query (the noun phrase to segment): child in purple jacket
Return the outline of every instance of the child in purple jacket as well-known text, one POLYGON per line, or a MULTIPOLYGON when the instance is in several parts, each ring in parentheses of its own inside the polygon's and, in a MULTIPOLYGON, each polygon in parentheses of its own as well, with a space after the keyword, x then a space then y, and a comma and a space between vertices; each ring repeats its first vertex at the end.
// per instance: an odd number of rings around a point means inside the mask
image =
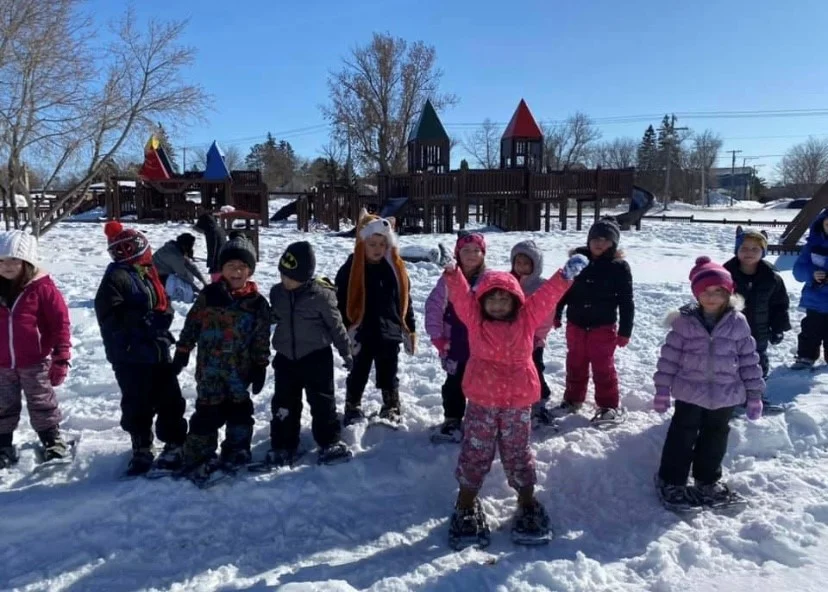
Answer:
POLYGON ((747 415, 750 420, 757 420, 762 414, 762 395, 765 388, 755 342, 746 318, 739 310, 742 304, 741 297, 735 296, 733 279, 727 270, 706 257, 699 257, 690 273, 691 289, 697 302, 686 305, 668 317, 670 329, 663 345, 654 378, 656 390, 654 405, 656 411, 663 414, 669 408, 671 396, 675 401, 675 410, 664 446, 657 481, 660 495, 666 507, 678 511, 687 511, 703 505, 717 506, 732 502, 737 496, 721 481, 722 473, 721 464, 726 452, 730 419, 734 407, 747 402, 747 415), (692 464, 695 486, 686 486, 692 464))
MULTIPOLYGON (((459 443, 462 439, 461 423, 465 413, 466 401, 461 385, 469 355, 468 333, 466 327, 458 318, 448 300, 448 293, 444 278, 442 275, 425 302, 425 324, 427 332, 440 357, 442 366, 447 375, 442 390, 444 421, 432 438, 434 441, 459 443)), ((486 242, 482 234, 461 232, 456 242, 454 255, 458 265, 472 289, 485 271, 486 242)))

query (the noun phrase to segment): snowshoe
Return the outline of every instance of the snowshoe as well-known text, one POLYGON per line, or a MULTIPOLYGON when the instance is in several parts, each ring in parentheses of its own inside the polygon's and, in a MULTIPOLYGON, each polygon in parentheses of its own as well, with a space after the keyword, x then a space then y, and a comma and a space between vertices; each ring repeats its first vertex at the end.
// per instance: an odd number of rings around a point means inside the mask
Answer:
POLYGON ((625 422, 626 418, 626 410, 620 407, 618 408, 599 408, 590 420, 591 425, 598 428, 609 427, 619 425, 625 422))
POLYGON ((430 437, 430 441, 434 444, 451 443, 458 443, 462 442, 463 436, 462 424, 461 420, 451 418, 445 420, 443 423, 433 427, 430 437))
POLYGON ((0 447, 0 470, 8 468, 16 464, 19 460, 19 455, 16 447, 12 445, 10 446, 6 446, 0 447))
POLYGON ((33 470, 36 472, 50 468, 68 465, 74 461, 76 452, 77 444, 80 438, 78 437, 68 441, 64 440, 59 434, 52 439, 47 440, 43 445, 35 448, 35 456, 38 463, 33 470))
POLYGON ((550 521, 547 513, 544 507, 539 502, 535 501, 532 506, 523 506, 519 507, 515 516, 511 531, 512 539, 514 543, 524 545, 543 545, 548 543, 553 539, 554 535, 550 527, 550 521))
POLYGON ((162 452, 154 461, 150 470, 145 473, 144 477, 151 480, 173 476, 180 471, 183 465, 183 447, 179 445, 167 443, 162 452))
POLYGON ((687 488, 688 492, 688 497, 694 498, 697 504, 714 509, 737 508, 746 506, 748 502, 746 498, 737 492, 731 490, 725 483, 719 481, 712 484, 697 484, 687 488))
POLYGON ((684 514, 695 513, 703 509, 697 498, 698 497, 688 495, 688 488, 683 485, 674 485, 668 484, 661 480, 656 473, 655 480, 655 488, 661 504, 669 511, 679 514, 684 514))
POLYGON ((479 501, 476 499, 473 509, 455 509, 450 521, 449 530, 449 544, 452 549, 458 551, 471 546, 475 546, 482 549, 490 545, 490 529, 485 514, 479 501))
POLYGON ((537 429, 541 427, 555 427, 557 423, 557 419, 549 408, 544 400, 542 400, 532 405, 532 415, 531 413, 532 428, 537 429))
POLYGON ((305 454, 305 450, 297 449, 290 450, 284 449, 270 449, 266 455, 264 461, 258 462, 253 462, 247 465, 247 471, 256 474, 268 473, 274 470, 284 467, 288 467, 292 468, 301 457, 305 454))
POLYGON ((383 416, 382 412, 373 414, 368 417, 368 427, 381 426, 395 430, 399 430, 402 426, 400 415, 392 416, 383 416))
POLYGON ((362 423, 366 422, 366 417, 360 406, 351 406, 346 404, 342 422, 344 427, 347 427, 358 423, 362 423))
POLYGON ((564 400, 562 403, 548 410, 552 419, 559 419, 571 414, 577 414, 582 406, 580 403, 572 403, 564 400))
POLYGON ((154 460, 154 456, 151 449, 139 449, 134 451, 126 470, 123 474, 123 479, 131 479, 140 476, 142 476, 149 472, 152 467, 154 460))
POLYGON ((318 454, 318 464, 331 465, 339 464, 349 462, 353 456, 352 452, 344 442, 339 441, 328 446, 321 448, 318 454))
POLYGON ((803 370, 807 369, 812 370, 814 369, 815 361, 807 358, 798 357, 795 361, 790 367, 791 370, 803 370))
POLYGON ((235 476, 236 472, 227 465, 222 464, 217 458, 211 458, 197 466, 186 472, 186 477, 198 487, 201 489, 208 489, 221 482, 235 476))
POLYGON ((250 450, 245 448, 239 449, 234 449, 222 448, 219 459, 221 466, 231 469, 236 469, 248 466, 252 461, 252 454, 250 450))

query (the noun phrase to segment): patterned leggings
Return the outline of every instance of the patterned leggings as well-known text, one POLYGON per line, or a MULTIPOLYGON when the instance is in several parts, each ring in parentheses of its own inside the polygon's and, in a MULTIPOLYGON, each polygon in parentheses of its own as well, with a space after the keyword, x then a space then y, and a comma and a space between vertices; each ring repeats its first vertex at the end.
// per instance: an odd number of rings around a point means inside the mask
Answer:
POLYGON ((531 431, 531 407, 521 408, 488 408, 469 401, 464 418, 464 435, 455 475, 462 488, 479 491, 494 459, 496 448, 499 448, 501 461, 510 486, 516 490, 536 484, 535 464, 533 452, 529 444, 531 431))

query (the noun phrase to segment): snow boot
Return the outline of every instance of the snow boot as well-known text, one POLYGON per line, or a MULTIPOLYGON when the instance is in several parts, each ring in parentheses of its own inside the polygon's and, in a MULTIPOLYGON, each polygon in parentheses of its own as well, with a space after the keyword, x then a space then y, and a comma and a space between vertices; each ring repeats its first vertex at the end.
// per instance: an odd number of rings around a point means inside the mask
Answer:
POLYGON ((367 419, 360 405, 346 402, 342 422, 344 427, 347 427, 353 424, 363 422, 367 419))
POLYGON ((626 419, 626 414, 624 409, 619 407, 620 408, 599 408, 590 420, 591 424, 596 427, 617 425, 623 423, 626 419))
POLYGON ((151 448, 141 448, 133 450, 133 455, 128 465, 125 475, 128 477, 133 477, 143 475, 149 472, 152 467, 154 459, 154 456, 151 448))
POLYGON ((383 390, 382 393, 383 404, 378 415, 380 419, 388 421, 395 424, 399 424, 401 421, 401 414, 399 396, 399 392, 397 388, 392 390, 383 390))
POLYGON ((39 432, 37 433, 43 447, 42 454, 43 462, 66 459, 70 456, 70 446, 63 438, 57 426, 51 429, 39 432))
POLYGON ((555 417, 547 405, 547 400, 542 399, 532 405, 532 411, 531 418, 534 428, 543 425, 550 425, 554 423, 555 417))
POLYGON ((155 460, 154 468, 166 471, 176 471, 181 469, 183 465, 183 448, 181 445, 170 443, 166 443, 162 451, 155 460))
POLYGON ((462 421, 460 419, 452 418, 446 418, 443 423, 436 428, 430 438, 433 443, 461 443, 463 438, 462 421))
POLYGON ((473 507, 466 509, 455 508, 450 520, 449 531, 449 546, 455 550, 461 550, 470 546, 476 546, 483 549, 490 544, 490 529, 479 499, 475 499, 473 507))
POLYGON ((515 516, 512 528, 512 539, 516 544, 531 545, 538 545, 547 544, 552 538, 552 533, 550 527, 550 521, 544 506, 534 499, 532 505, 524 506, 519 506, 515 516))
POLYGON ((684 485, 674 485, 664 482, 656 473, 655 480, 655 485, 658 496, 663 506, 668 510, 678 513, 686 513, 695 512, 701 509, 701 503, 696 495, 689 495, 688 488, 684 485))
POLYGON ((562 403, 555 407, 549 409, 549 415, 553 418, 561 418, 571 414, 577 414, 582 406, 582 403, 572 403, 565 400, 562 403))
POLYGON ((746 505, 747 501, 742 495, 732 491, 724 482, 718 481, 711 484, 701 484, 697 481, 694 486, 687 488, 688 497, 694 498, 697 504, 710 507, 715 509, 720 508, 746 505))
POLYGON ((353 457, 353 453, 345 443, 341 441, 339 441, 320 448, 318 455, 318 464, 332 465, 347 462, 353 457))
POLYGON ((0 470, 9 468, 19 461, 19 456, 16 447, 12 444, 7 446, 0 446, 0 470))
POLYGON ((268 466, 274 468, 287 466, 292 467, 297 460, 303 455, 298 449, 270 449, 266 454, 264 463, 268 466))
POLYGON ((795 370, 801 370, 810 369, 814 367, 815 361, 810 359, 801 357, 797 357, 794 363, 790 367, 790 369, 795 370))
POLYGON ((227 447, 222 447, 221 453, 219 458, 221 465, 229 467, 240 467, 251 463, 252 459, 252 452, 248 449, 231 449, 227 447))

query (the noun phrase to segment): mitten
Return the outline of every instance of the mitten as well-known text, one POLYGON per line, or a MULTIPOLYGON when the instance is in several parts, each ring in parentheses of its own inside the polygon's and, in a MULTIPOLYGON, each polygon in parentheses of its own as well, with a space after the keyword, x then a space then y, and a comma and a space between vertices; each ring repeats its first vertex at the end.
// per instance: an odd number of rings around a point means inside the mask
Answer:
POLYGON ((627 337, 618 335, 616 339, 616 344, 617 346, 622 348, 627 346, 631 338, 627 337))
POLYGON ((769 339, 770 344, 774 345, 774 346, 779 344, 783 341, 784 337, 784 333, 779 333, 775 334, 772 334, 769 339))
POLYGON ((53 359, 49 368, 48 375, 51 386, 55 387, 59 386, 64 382, 67 375, 68 374, 69 364, 68 360, 55 360, 53 359))
POLYGON ((437 350, 440 357, 443 358, 446 356, 450 348, 450 340, 443 338, 433 338, 431 341, 433 345, 437 350))
POLYGON ((454 259, 450 259, 443 265, 444 272, 449 273, 453 273, 456 271, 457 267, 456 261, 454 259))
POLYGON ((746 414, 748 419, 752 421, 758 420, 762 415, 763 408, 763 404, 761 398, 751 398, 747 400, 746 409, 746 414))
POLYGON ((457 361, 445 357, 442 361, 443 369, 450 375, 455 375, 457 371, 458 365, 457 361))
POLYGON ((350 373, 353 369, 353 360, 352 356, 348 355, 344 357, 343 358, 343 367, 350 373))
POLYGON ((353 356, 357 356, 361 348, 361 345, 357 339, 357 328, 353 328, 347 331, 350 343, 351 355, 353 356))
POLYGON ((581 254, 575 254, 568 260, 562 269, 562 274, 563 278, 569 281, 574 280, 581 271, 589 265, 589 261, 587 257, 581 254))
POLYGON ((175 375, 179 375, 183 369, 189 364, 189 360, 190 356, 189 352, 182 350, 176 350, 175 354, 172 361, 172 365, 173 371, 175 375))
POLYGON ((249 374, 251 389, 253 394, 259 394, 262 390, 266 379, 267 365, 260 366, 255 364, 251 369, 249 374))
POLYGON ((404 332, 403 339, 403 343, 405 352, 409 355, 414 355, 416 352, 416 348, 417 338, 416 333, 410 333, 404 332))
POLYGON ((670 398, 670 394, 669 390, 663 387, 661 387, 656 390, 656 392, 653 404, 653 409, 659 413, 665 413, 669 408, 671 403, 670 398))

